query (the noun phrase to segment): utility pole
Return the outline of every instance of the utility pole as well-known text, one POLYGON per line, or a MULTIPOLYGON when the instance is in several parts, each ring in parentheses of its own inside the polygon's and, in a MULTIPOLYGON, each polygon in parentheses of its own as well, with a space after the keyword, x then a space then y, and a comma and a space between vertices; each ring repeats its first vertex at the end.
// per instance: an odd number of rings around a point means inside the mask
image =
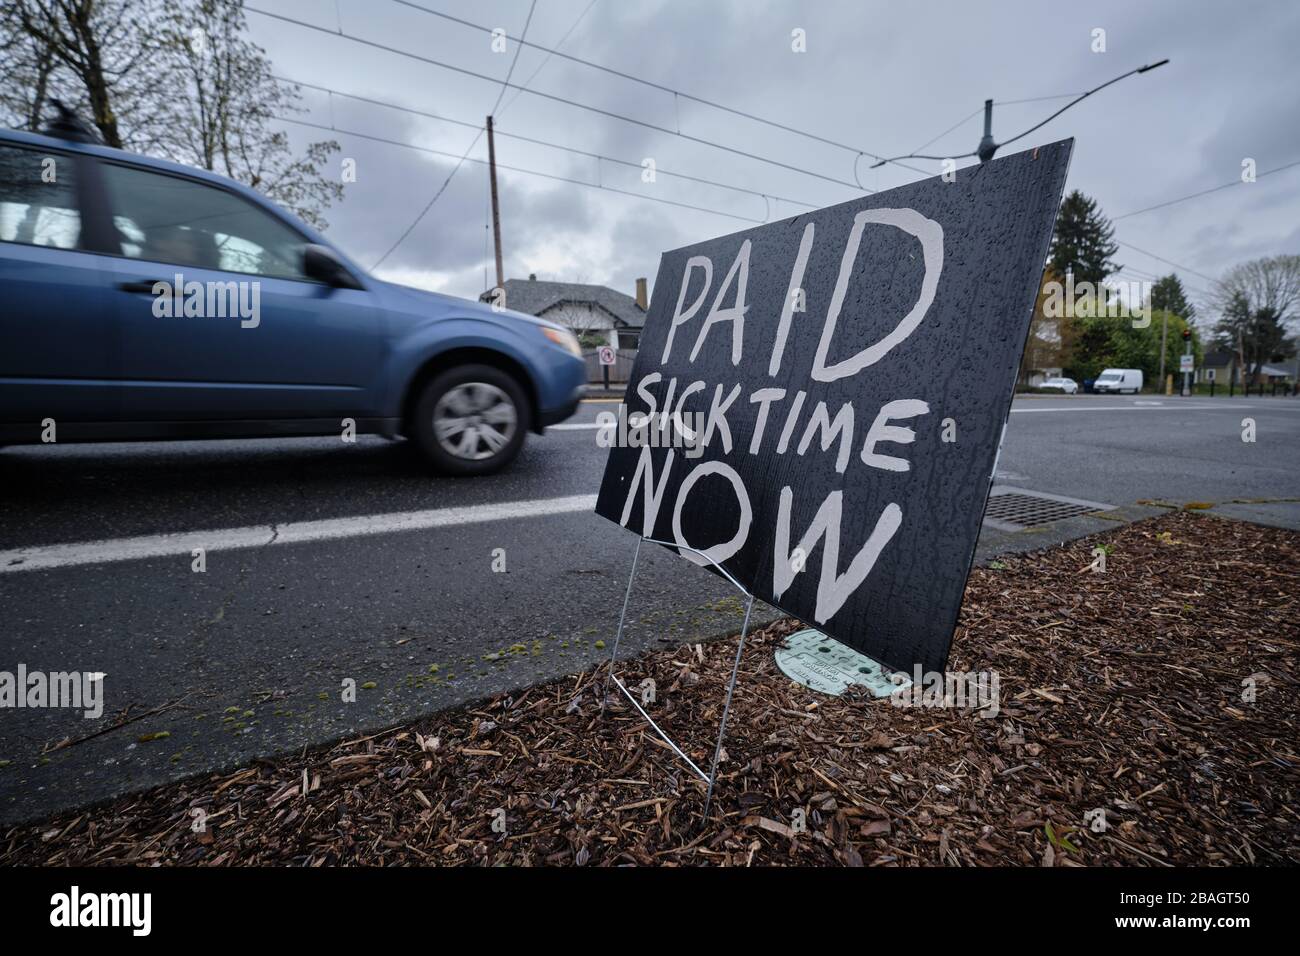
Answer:
POLYGON ((1238 361, 1237 365, 1244 388, 1244 392, 1249 398, 1249 385, 1246 375, 1246 365, 1244 355, 1244 345, 1242 331, 1240 327, 1237 328, 1237 351, 1238 361))
POLYGON ((498 196, 493 127, 493 116, 488 116, 486 122, 489 157, 490 187, 492 211, 492 220, 494 239, 496 279, 498 289, 504 289, 504 279, 498 196))
POLYGON ((1157 386, 1157 394, 1162 394, 1168 391, 1165 377, 1166 349, 1168 318, 1168 310, 1162 310, 1162 331, 1160 355, 1158 385, 1157 386))

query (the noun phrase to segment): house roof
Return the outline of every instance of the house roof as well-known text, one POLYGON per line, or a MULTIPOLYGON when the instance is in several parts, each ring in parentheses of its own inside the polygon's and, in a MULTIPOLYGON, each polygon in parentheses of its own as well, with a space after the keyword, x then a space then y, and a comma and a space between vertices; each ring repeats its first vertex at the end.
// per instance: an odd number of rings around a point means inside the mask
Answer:
MULTIPOLYGON (((508 279, 504 284, 506 308, 538 316, 554 306, 567 303, 596 305, 610 314, 624 326, 635 329, 643 328, 646 316, 632 297, 605 286, 535 280, 508 279)), ((484 293, 485 298, 491 293, 484 293)))
POLYGON ((1234 361, 1235 357, 1234 353, 1221 350, 1216 350, 1204 354, 1202 362, 1202 367, 1227 367, 1234 361))

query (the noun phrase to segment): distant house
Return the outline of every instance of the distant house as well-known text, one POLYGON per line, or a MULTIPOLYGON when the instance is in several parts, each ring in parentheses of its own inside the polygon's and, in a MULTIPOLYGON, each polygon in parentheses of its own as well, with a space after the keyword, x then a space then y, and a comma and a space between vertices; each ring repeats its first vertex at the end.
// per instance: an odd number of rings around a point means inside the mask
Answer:
POLYGON ((1035 314, 1031 321, 1030 332, 1023 352, 1019 374, 1021 386, 1038 387, 1049 379, 1062 377, 1063 371, 1060 364, 1062 353, 1062 343, 1058 321, 1035 314))
MULTIPOLYGON (((1195 376, 1197 383, 1215 382, 1222 387, 1232 385, 1242 387, 1243 376, 1236 352, 1221 350, 1215 350, 1205 354, 1195 376)), ((1262 364, 1258 370, 1260 379, 1268 383, 1277 382, 1295 381, 1300 368, 1300 359, 1294 356, 1287 360, 1262 364)))
MULTIPOLYGON (((1224 350, 1217 350, 1204 353, 1200 367, 1196 369, 1195 378, 1197 383, 1214 383, 1225 388, 1232 384, 1240 387, 1242 382, 1236 353, 1224 350)), ((1177 368, 1174 372, 1177 380, 1177 368)))
POLYGON ((1281 383, 1294 379, 1296 363, 1293 359, 1290 363, 1270 363, 1261 365, 1258 371, 1261 377, 1271 383, 1276 382, 1281 383))
MULTIPOLYGON (((574 283, 543 281, 531 276, 526 280, 510 279, 504 283, 504 307, 547 319, 571 329, 587 347, 594 347, 595 343, 612 345, 617 349, 637 349, 645 320, 648 303, 645 278, 636 279, 636 296, 630 296, 605 286, 574 283)), ((480 296, 483 302, 493 301, 493 289, 480 296)))
POLYGON ((1271 362, 1260 370, 1266 375, 1279 381, 1285 381, 1300 382, 1300 350, 1290 357, 1279 362, 1271 362))

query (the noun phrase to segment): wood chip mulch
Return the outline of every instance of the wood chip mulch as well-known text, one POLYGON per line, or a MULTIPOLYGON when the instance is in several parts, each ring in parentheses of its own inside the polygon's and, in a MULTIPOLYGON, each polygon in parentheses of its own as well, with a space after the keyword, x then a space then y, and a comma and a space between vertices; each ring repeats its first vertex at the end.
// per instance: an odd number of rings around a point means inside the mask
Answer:
MULTIPOLYGON (((203 776, 0 834, 0 864, 557 865, 1271 865, 1300 863, 1300 819, 1297 815, 1297 648, 1300 641, 1300 534, 1179 512, 1047 551, 1003 559, 971 575, 949 670, 998 672, 1001 711, 992 719, 958 708, 900 708, 862 696, 828 697, 793 684, 776 669, 772 651, 797 624, 781 621, 753 634, 746 647, 711 819, 702 826, 703 786, 614 690, 600 715, 603 669, 431 717, 420 723, 225 774, 203 776), (1098 545, 1109 548, 1105 573, 1090 571, 1098 545)), ((658 689, 651 713, 706 768, 736 645, 733 638, 649 655, 619 667, 629 688, 652 676, 658 689)))

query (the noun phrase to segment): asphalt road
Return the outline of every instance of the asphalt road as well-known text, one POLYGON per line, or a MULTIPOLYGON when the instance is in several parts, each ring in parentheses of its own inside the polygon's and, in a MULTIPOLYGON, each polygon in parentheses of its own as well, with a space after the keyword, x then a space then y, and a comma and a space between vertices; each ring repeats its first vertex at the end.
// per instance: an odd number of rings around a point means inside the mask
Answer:
MULTIPOLYGON (((67 709, 0 710, 0 821, 31 817, 179 777, 374 729, 487 695, 575 672, 609 652, 633 550, 633 537, 591 512, 606 452, 595 444, 594 416, 614 405, 591 403, 566 425, 530 439, 519 461, 503 475, 473 480, 432 479, 407 445, 366 438, 350 446, 333 439, 8 448, 0 453, 0 670, 103 671, 105 719, 89 720, 67 709), (205 548, 206 571, 192 570, 194 547, 205 548), (416 531, 391 516, 421 511, 416 531), (356 681, 356 702, 341 700, 345 680, 356 681)), ((1137 501, 1212 502, 1217 512, 1300 528, 1300 399, 1079 398, 1026 398, 1016 401, 999 463, 998 483, 1122 506, 1124 518, 1155 512, 1137 501), (1255 422, 1256 442, 1242 442, 1243 418, 1255 422)), ((631 605, 627 652, 716 636, 739 626, 741 603, 717 578, 657 548, 647 548, 631 605)), ((985 533, 980 555, 1036 546, 1103 526, 1080 518, 1044 533, 985 533)))

